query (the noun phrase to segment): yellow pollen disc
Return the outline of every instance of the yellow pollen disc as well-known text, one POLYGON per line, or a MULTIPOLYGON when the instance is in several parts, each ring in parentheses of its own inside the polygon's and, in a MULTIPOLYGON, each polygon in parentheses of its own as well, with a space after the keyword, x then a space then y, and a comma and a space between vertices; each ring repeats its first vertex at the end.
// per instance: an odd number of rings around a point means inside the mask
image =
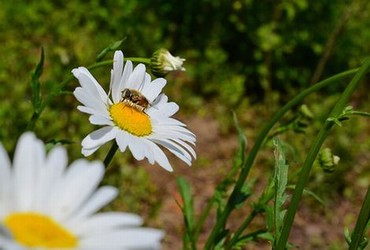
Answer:
POLYGON ((124 103, 120 102, 115 104, 110 107, 110 115, 113 120, 118 127, 136 136, 144 136, 148 135, 152 133, 152 127, 150 119, 148 115, 142 111, 141 111, 134 107, 124 103))
POLYGON ((75 236, 60 225, 51 218, 47 216, 36 213, 15 213, 6 217, 4 223, 6 227, 10 231, 16 242, 28 247, 32 247, 57 248, 73 248, 78 246, 78 240, 75 236))

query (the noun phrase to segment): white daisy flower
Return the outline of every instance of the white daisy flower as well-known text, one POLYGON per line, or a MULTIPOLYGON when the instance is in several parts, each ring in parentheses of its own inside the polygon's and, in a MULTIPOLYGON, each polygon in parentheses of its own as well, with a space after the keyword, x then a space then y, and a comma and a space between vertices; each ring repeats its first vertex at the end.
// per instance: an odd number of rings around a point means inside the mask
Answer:
POLYGON ((170 102, 165 94, 160 94, 166 83, 166 79, 158 78, 152 81, 150 76, 146 71, 145 65, 139 64, 134 69, 131 60, 123 64, 124 57, 122 51, 115 51, 113 67, 111 74, 109 94, 108 95, 86 68, 82 67, 71 70, 75 77, 79 80, 81 87, 77 87, 74 92, 75 97, 84 105, 77 107, 80 111, 91 115, 89 119, 92 124, 104 126, 90 134, 82 141, 82 154, 88 157, 108 141, 115 140, 121 152, 125 151, 127 146, 138 161, 147 158, 152 165, 156 162, 168 171, 172 171, 173 169, 163 151, 158 145, 161 145, 190 166, 193 158, 197 156, 191 145, 195 145, 195 135, 187 129, 186 125, 171 117, 180 109, 176 103, 170 102))
POLYGON ((0 249, 11 250, 18 249, 22 250, 39 249, 71 249, 90 250, 113 249, 159 249, 163 232, 155 229, 138 227, 142 224, 142 219, 138 216, 133 214, 120 212, 110 212, 96 213, 99 209, 107 204, 117 195, 117 191, 114 187, 108 186, 98 187, 104 173, 104 165, 99 162, 89 162, 83 159, 75 161, 67 168, 67 157, 66 150, 62 147, 55 147, 46 156, 44 144, 29 132, 22 135, 17 144, 12 167, 10 160, 2 145, 0 143, 0 249))

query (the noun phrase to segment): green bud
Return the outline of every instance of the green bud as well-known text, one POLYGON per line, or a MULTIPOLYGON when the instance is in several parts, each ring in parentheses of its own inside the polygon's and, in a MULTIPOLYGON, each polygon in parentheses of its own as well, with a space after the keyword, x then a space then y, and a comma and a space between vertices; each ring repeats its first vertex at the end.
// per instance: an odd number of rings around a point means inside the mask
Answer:
POLYGON ((317 161, 320 167, 326 172, 334 172, 335 170, 336 165, 338 165, 340 158, 337 156, 332 154, 330 148, 325 148, 321 150, 318 156, 318 160, 317 161))
POLYGON ((310 125, 314 117, 313 113, 311 112, 307 106, 308 105, 302 104, 304 105, 301 105, 298 111, 298 113, 295 117, 294 122, 292 122, 292 126, 293 130, 297 133, 305 133, 306 128, 310 125))
POLYGON ((155 51, 152 56, 150 65, 151 71, 154 75, 158 77, 162 77, 166 76, 169 72, 174 71, 180 70, 181 71, 185 71, 185 68, 182 66, 185 59, 181 58, 177 56, 175 57, 172 55, 170 53, 167 49, 162 48, 155 51))
POLYGON ((308 105, 303 104, 299 109, 299 113, 305 118, 309 120, 312 120, 314 117, 313 113, 311 111, 307 106, 308 105))

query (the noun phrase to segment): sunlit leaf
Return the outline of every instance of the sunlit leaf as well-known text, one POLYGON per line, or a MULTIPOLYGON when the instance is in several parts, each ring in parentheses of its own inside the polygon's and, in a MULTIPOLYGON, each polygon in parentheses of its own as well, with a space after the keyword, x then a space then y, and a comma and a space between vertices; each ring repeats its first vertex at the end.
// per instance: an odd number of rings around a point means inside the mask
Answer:
POLYGON ((125 40, 128 38, 126 37, 123 38, 123 39, 116 41, 111 44, 107 47, 102 50, 98 55, 96 59, 96 62, 98 62, 102 61, 107 54, 112 51, 114 51, 120 48, 125 40))

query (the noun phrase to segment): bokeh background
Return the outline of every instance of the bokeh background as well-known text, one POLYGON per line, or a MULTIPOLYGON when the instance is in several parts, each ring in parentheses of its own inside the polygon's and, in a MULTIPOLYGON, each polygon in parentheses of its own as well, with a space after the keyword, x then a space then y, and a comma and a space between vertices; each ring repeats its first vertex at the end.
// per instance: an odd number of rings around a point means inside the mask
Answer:
MULTIPOLYGON (((249 149, 260 129, 277 109, 302 90, 318 81, 342 71, 360 66, 363 59, 370 55, 370 5, 368 0, 330 0, 320 1, 298 0, 196 0, 179 1, 151 0, 33 1, 0 1, 0 140, 11 153, 18 137, 25 130, 32 114, 31 95, 31 73, 39 60, 42 46, 45 51, 45 63, 41 89, 44 96, 56 89, 61 82, 70 76, 70 71, 75 67, 94 63, 99 52, 113 42, 127 37, 121 48, 127 57, 150 57, 155 50, 163 47, 186 59, 186 72, 175 72, 167 76, 168 83, 164 90, 181 108, 176 117, 186 123, 197 136, 197 159, 191 168, 168 154, 175 168, 175 173, 169 173, 157 166, 135 161, 128 152, 116 155, 112 168, 107 174, 106 182, 120 188, 120 197, 109 209, 120 209, 141 214, 149 226, 164 228, 167 232, 163 249, 181 249, 183 218, 175 200, 179 198, 175 180, 176 176, 184 176, 192 183, 197 212, 202 208, 217 184, 229 170, 237 144, 236 131, 233 124, 232 111, 236 113, 249 142, 249 149)), ((354 117, 342 127, 335 129, 325 145, 342 158, 334 173, 326 174, 318 167, 314 168, 307 188, 323 199, 324 205, 308 196, 302 200, 290 241, 304 249, 346 249, 343 234, 344 225, 352 228, 370 180, 370 127, 367 119, 354 117)), ((71 93, 78 84, 75 80, 68 83, 63 94, 56 97, 43 113, 35 128, 36 134, 45 141, 66 140, 71 161, 80 157, 80 140, 94 128, 88 123, 87 116, 76 111, 77 102, 71 93)), ((294 184, 297 172, 324 117, 348 82, 342 81, 305 99, 305 103, 315 116, 303 134, 289 131, 280 137, 286 142, 291 170, 290 183, 294 184)), ((273 171, 273 149, 268 142, 252 170, 250 181, 254 181, 255 198, 261 193, 273 171)), ((369 81, 368 77, 349 103, 359 110, 370 111, 369 81)), ((103 87, 108 88, 111 65, 92 71, 103 87)), ((248 212, 249 203, 230 220, 231 228, 248 212)), ((269 245, 261 239, 247 249, 268 249, 269 245)), ((110 144, 88 159, 104 159, 110 144)), ((210 218, 202 235, 201 242, 209 232, 212 222, 210 218)), ((263 216, 256 223, 255 228, 263 226, 263 216)), ((295 109, 284 120, 294 117, 295 109)), ((111 53, 105 59, 111 59, 111 53)))

